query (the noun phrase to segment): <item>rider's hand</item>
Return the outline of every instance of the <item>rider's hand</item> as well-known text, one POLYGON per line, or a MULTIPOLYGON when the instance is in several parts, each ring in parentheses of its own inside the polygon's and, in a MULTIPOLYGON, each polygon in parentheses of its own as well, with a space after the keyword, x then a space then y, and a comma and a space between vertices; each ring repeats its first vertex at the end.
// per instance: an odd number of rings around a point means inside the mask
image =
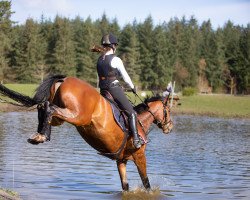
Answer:
POLYGON ((135 87, 131 89, 134 94, 136 94, 136 88, 135 87))

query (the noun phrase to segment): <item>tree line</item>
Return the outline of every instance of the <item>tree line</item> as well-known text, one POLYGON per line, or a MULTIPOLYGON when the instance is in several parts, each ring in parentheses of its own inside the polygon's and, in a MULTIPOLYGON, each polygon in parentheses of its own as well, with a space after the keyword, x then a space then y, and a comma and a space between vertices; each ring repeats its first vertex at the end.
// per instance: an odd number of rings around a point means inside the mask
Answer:
POLYGON ((223 27, 213 28, 210 20, 204 21, 199 25, 197 19, 193 16, 187 19, 184 15, 181 19, 173 18, 160 24, 155 25, 150 15, 142 22, 134 21, 125 25, 124 27, 120 27, 116 18, 110 20, 105 13, 98 19, 93 21, 90 17, 83 19, 79 16, 72 19, 57 15, 53 20, 42 17, 38 22, 29 17, 24 24, 19 25, 11 20, 12 11, 10 1, 0 1, 0 81, 5 82, 28 83, 39 83, 49 74, 63 74, 69 76, 74 76, 87 81, 95 87, 97 83, 96 62, 99 55, 90 51, 91 46, 100 43, 101 35, 112 32, 118 37, 119 43, 117 54, 123 61, 125 66, 135 85, 142 89, 152 89, 157 90, 164 89, 170 80, 175 81, 178 90, 188 87, 198 88, 202 91, 210 88, 214 92, 221 92, 239 94, 250 94, 250 23, 246 27, 237 25, 230 21, 226 22, 223 27))

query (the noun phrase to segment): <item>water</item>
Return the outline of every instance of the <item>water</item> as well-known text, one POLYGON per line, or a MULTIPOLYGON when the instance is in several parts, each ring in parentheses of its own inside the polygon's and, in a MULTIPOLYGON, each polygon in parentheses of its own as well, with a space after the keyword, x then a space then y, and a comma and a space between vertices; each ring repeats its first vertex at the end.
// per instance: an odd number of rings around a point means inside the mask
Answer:
POLYGON ((115 162, 99 155, 82 139, 73 126, 66 124, 52 129, 52 137, 50 142, 34 146, 26 142, 27 138, 37 130, 37 114, 32 112, 0 113, 0 187, 13 189, 19 193, 22 199, 33 200, 47 200, 88 199, 167 199, 171 200, 180 199, 213 199, 217 200, 226 199, 250 199, 250 120, 207 118, 209 117, 175 116, 173 121, 175 125, 172 133, 165 135, 155 127, 149 135, 150 142, 147 147, 147 154, 148 174, 153 190, 150 194, 140 189, 142 185, 134 163, 129 161, 127 171, 129 183, 132 193, 121 193, 120 181, 115 162))

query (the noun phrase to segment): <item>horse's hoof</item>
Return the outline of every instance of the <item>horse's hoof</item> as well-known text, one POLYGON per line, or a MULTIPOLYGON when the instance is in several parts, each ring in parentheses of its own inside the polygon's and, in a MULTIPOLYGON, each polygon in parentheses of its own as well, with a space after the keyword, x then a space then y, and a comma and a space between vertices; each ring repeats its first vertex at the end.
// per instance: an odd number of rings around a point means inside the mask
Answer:
POLYGON ((28 139, 27 138, 27 142, 32 143, 30 144, 36 145, 40 143, 42 143, 46 141, 47 141, 47 140, 46 136, 38 133, 37 133, 33 135, 28 139))

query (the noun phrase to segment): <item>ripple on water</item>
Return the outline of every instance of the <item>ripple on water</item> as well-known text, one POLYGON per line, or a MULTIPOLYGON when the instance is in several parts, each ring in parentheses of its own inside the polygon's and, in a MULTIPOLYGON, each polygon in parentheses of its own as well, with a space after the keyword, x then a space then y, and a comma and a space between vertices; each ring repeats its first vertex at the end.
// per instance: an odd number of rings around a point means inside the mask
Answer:
POLYGON ((215 118, 182 116, 174 117, 175 128, 172 133, 165 135, 154 127, 149 136, 150 142, 147 147, 147 156, 148 174, 153 190, 150 194, 141 188, 142 184, 136 168, 132 162, 128 162, 127 169, 131 192, 121 192, 120 181, 115 162, 96 154, 96 151, 84 142, 73 126, 66 124, 60 127, 53 128, 51 142, 33 146, 26 142, 27 138, 36 131, 37 119, 36 113, 13 113, 0 113, 0 187, 14 188, 24 200, 63 199, 246 199, 250 198, 249 190, 250 186, 250 132, 250 125, 249 120, 228 120, 215 118))

